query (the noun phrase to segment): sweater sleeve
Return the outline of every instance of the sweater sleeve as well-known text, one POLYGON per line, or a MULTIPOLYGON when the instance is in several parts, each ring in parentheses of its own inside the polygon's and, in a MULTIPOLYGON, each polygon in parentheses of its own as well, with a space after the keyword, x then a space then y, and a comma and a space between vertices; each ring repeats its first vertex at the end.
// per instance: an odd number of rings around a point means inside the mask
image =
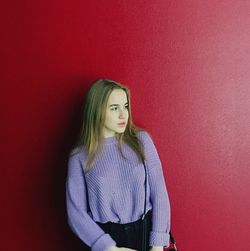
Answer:
POLYGON ((169 198, 165 182, 163 173, 162 166, 158 153, 152 139, 148 133, 144 130, 143 135, 144 147, 146 159, 146 165, 148 173, 148 177, 150 189, 150 200, 152 204, 152 228, 150 233, 149 246, 164 246, 168 247, 170 243, 169 242, 170 220, 170 205, 169 198))
POLYGON ((92 251, 107 251, 111 246, 115 246, 116 242, 112 239, 110 235, 104 232, 96 222, 91 218, 87 212, 87 193, 84 172, 81 164, 79 159, 76 154, 69 157, 68 164, 68 172, 66 182, 66 203, 67 215, 68 223, 72 231, 86 244, 90 247, 92 251))

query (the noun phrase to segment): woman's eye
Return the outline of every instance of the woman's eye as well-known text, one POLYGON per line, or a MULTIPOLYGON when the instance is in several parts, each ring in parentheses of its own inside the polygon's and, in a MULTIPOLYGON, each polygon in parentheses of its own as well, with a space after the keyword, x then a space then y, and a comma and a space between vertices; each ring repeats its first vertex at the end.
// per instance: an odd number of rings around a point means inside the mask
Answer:
MULTIPOLYGON (((118 107, 113 107, 112 106, 111 111, 117 111, 118 109, 118 107)), ((123 107, 125 107, 125 109, 127 109, 129 108, 129 105, 127 105, 123 107)))

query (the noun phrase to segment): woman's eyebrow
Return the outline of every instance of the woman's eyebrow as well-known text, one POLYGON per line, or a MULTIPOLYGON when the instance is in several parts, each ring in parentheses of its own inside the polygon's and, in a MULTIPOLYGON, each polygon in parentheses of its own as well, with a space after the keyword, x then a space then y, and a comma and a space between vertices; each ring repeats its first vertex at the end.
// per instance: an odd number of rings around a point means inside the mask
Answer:
MULTIPOLYGON (((109 105, 109 107, 116 106, 121 106, 118 104, 113 104, 109 105)), ((124 105, 128 104, 128 103, 127 101, 124 105)))

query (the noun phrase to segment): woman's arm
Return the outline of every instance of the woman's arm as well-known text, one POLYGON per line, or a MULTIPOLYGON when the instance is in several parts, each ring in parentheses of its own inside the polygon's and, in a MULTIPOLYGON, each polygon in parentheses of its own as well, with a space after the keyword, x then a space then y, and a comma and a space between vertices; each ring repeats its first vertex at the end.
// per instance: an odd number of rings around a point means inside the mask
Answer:
POLYGON ((87 193, 84 174, 80 161, 75 153, 75 155, 70 156, 68 163, 68 171, 66 183, 66 199, 67 211, 68 223, 73 232, 86 244, 91 247, 91 251, 106 251, 110 249, 110 247, 115 246, 116 242, 112 239, 110 235, 105 233, 93 219, 92 219, 87 212, 87 193))
POLYGON ((150 191, 150 198, 152 205, 152 228, 150 233, 149 246, 151 246, 153 251, 163 250, 163 246, 169 246, 170 217, 170 205, 169 198, 166 186, 161 162, 157 151, 152 139, 148 133, 145 130, 142 134, 142 140, 144 145, 146 160, 146 166, 147 168, 150 191))

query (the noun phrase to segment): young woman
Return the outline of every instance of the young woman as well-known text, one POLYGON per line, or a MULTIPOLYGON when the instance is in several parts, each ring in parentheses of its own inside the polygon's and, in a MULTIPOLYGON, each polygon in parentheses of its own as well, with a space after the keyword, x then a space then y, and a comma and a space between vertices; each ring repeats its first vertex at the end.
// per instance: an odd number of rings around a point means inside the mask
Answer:
POLYGON ((163 246, 169 246, 170 216, 170 207, 168 194, 165 183, 160 159, 151 137, 148 132, 134 125, 132 120, 130 102, 130 92, 128 88, 121 84, 111 80, 102 79, 95 82, 87 93, 84 110, 82 128, 78 142, 70 154, 68 164, 68 173, 66 183, 66 195, 68 223, 73 232, 94 251, 125 251, 138 250, 163 251, 163 246), (143 232, 143 221, 146 222, 147 232, 143 232), (144 219, 141 217, 145 211, 147 213, 144 219))

